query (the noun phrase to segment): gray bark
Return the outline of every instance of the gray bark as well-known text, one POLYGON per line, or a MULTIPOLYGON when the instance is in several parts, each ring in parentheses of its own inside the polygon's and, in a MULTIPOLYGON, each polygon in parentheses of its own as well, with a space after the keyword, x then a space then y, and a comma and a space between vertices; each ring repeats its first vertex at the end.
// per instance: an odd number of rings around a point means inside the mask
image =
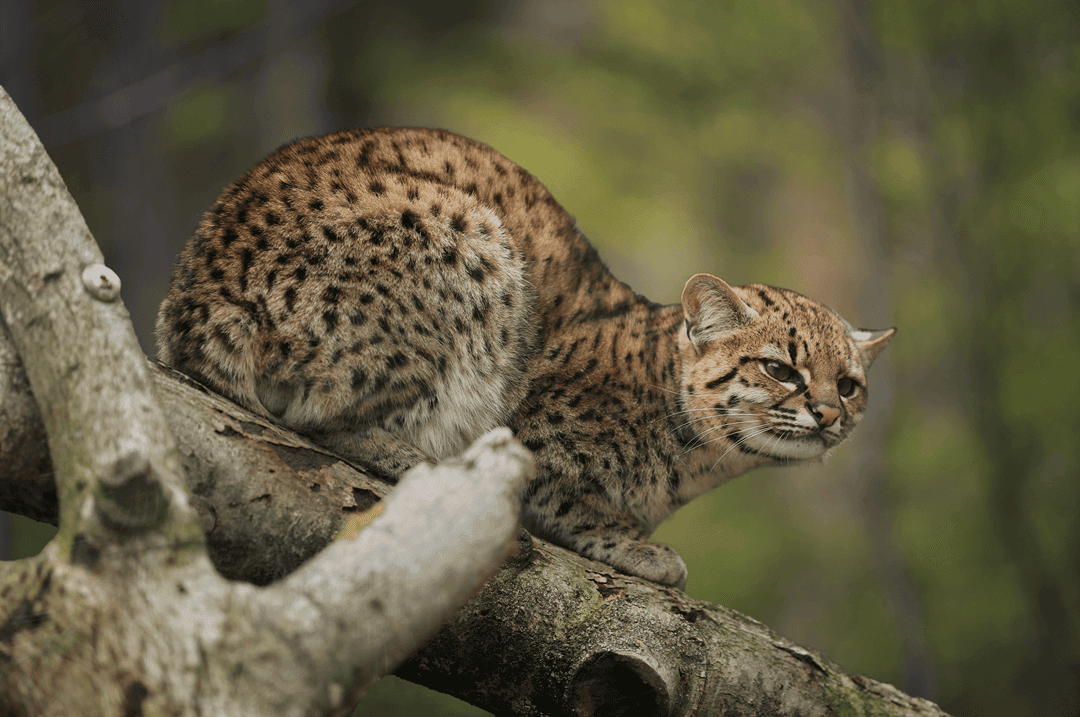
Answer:
MULTIPOLYGON (((330 541, 391 489, 290 432, 267 423, 168 369, 131 360, 135 337, 124 337, 122 307, 108 303, 107 347, 91 347, 81 319, 35 343, 35 325, 56 326, 51 310, 77 315, 76 300, 101 311, 67 275, 99 260, 88 251, 66 254, 47 282, 11 262, 26 242, 48 243, 64 233, 24 231, 9 218, 34 210, 24 188, 42 181, 7 158, 19 117, 5 95, 0 100, 0 301, 19 355, 30 358, 29 384, 19 378, 18 364, 0 362, 0 385, 26 409, 0 431, 0 506, 60 521, 60 535, 38 558, 0 567, 0 712, 47 714, 116 714, 125 711, 193 713, 192 700, 204 714, 331 714, 404 657, 505 557, 507 538, 515 533, 516 491, 532 469, 527 452, 501 432, 448 466, 417 469, 385 500, 386 512, 353 540, 330 541), (45 484, 7 470, 12 455, 38 446, 46 432, 51 442, 60 509, 26 495, 45 484), (75 421, 55 383, 37 383, 38 364, 65 366, 69 376, 88 375, 94 397, 75 421), (134 481, 140 496, 166 495, 172 512, 132 508, 120 495, 134 481), (103 458, 139 423, 144 443, 121 454, 123 471, 103 458), (94 406, 141 406, 144 414, 100 416, 94 406), (30 388, 49 419, 42 429, 25 402, 30 388), (44 289, 57 292, 56 309, 39 300, 44 289), (69 455, 88 455, 77 479, 69 455), (90 426, 112 440, 94 444, 90 426), (481 567, 463 567, 459 552, 481 567)), ((497 576, 398 671, 401 675, 503 715, 734 715, 942 715, 936 706, 864 677, 847 675, 831 662, 778 636, 751 618, 616 571, 518 532, 517 550, 497 576)), ((63 192, 56 190, 36 207, 58 214, 63 192)), ((81 243, 93 243, 84 227, 76 232, 81 243)), ((66 392, 90 391, 75 380, 66 392)))

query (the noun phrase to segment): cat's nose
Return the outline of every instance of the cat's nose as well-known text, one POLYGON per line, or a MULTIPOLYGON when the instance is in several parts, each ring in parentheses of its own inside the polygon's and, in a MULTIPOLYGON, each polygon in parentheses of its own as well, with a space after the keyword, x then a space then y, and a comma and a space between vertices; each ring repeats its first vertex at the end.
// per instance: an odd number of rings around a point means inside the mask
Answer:
POLYGON ((820 427, 824 428, 832 426, 841 415, 841 408, 829 405, 820 403, 815 405, 808 404, 807 407, 810 412, 820 427))

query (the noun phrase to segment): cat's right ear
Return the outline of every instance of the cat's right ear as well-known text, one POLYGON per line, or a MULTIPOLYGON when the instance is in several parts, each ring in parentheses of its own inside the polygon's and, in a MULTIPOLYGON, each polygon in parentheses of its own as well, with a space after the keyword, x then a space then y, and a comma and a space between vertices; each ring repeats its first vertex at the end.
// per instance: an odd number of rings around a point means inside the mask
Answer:
POLYGON ((852 329, 849 334, 854 339, 862 357, 864 369, 868 369, 878 354, 885 348, 896 333, 896 327, 884 330, 872 331, 857 329, 852 329))
POLYGON ((684 309, 687 336, 698 350, 715 339, 748 324, 758 316, 757 312, 743 302, 729 285, 722 280, 709 274, 702 273, 694 276, 689 279, 682 293, 682 305, 684 309))

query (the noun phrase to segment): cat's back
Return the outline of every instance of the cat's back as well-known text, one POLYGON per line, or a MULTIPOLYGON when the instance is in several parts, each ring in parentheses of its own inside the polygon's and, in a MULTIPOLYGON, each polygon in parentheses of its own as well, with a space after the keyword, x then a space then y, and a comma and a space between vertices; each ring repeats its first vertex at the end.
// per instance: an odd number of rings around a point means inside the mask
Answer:
POLYGON ((443 131, 394 129, 350 131, 299 141, 274 152, 228 188, 202 220, 180 258, 157 322, 161 360, 206 382, 241 403, 299 429, 317 429, 336 422, 371 421, 394 428, 435 456, 457 450, 470 438, 451 426, 498 426, 524 393, 523 370, 536 345, 537 297, 527 272, 536 260, 526 256, 528 243, 546 237, 564 213, 534 178, 486 146, 443 131))

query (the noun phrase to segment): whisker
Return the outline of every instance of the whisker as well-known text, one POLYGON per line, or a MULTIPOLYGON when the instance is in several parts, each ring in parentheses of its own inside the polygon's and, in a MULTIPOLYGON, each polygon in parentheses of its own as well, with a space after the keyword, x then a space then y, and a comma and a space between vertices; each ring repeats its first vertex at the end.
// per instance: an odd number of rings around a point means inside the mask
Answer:
POLYGON ((717 440, 728 438, 736 432, 732 431, 722 436, 716 437, 706 440, 706 436, 712 432, 724 430, 739 425, 761 425, 756 421, 744 421, 746 422, 731 423, 713 427, 695 436, 695 441, 689 443, 687 449, 680 453, 677 458, 717 440))
POLYGON ((674 417, 687 414, 696 413, 706 413, 715 415, 732 416, 739 416, 760 415, 756 413, 745 411, 725 411, 722 413, 714 408, 694 408, 666 414, 666 417, 674 417))
POLYGON ((681 424, 679 428, 698 420, 705 420, 717 416, 724 418, 756 418, 760 415, 752 412, 737 411, 727 412, 720 414, 711 408, 692 408, 667 414, 653 419, 653 422, 666 420, 694 413, 706 414, 692 419, 687 423, 681 424))
MULTIPOLYGON (((678 429, 683 427, 709 420, 712 416, 704 416, 690 419, 678 425, 678 429)), ((750 416, 749 420, 745 420, 733 422, 726 422, 722 425, 744 425, 748 423, 754 423, 758 422, 755 417, 750 416)))
POLYGON ((663 417, 665 419, 671 419, 676 418, 681 415, 684 416, 693 416, 689 420, 693 421, 698 420, 705 420, 713 417, 728 418, 758 418, 760 414, 746 412, 730 413, 720 414, 709 409, 695 409, 694 412, 702 415, 694 416, 689 410, 684 412, 669 414, 663 417))
POLYGON ((715 462, 710 470, 714 470, 716 466, 725 458, 728 453, 740 444, 744 443, 753 437, 769 431, 769 427, 763 427, 760 431, 747 434, 739 440, 734 442, 722 456, 715 462))
MULTIPOLYGON (((732 426, 754 424, 760 423, 759 417, 754 416, 748 417, 737 417, 743 420, 733 421, 723 421, 712 429, 732 426)), ((707 416, 690 419, 681 424, 680 427, 687 426, 702 422, 711 418, 707 416)))

